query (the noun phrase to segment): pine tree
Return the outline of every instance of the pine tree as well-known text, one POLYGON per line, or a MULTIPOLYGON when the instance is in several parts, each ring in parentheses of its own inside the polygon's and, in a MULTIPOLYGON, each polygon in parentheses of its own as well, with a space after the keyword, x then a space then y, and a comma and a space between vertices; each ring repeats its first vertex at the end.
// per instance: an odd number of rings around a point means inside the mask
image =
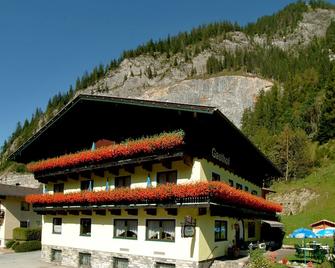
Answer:
POLYGON ((333 74, 327 84, 325 95, 324 103, 322 107, 320 122, 318 134, 318 140, 322 143, 326 142, 327 141, 332 138, 335 138, 335 65, 332 70, 332 74, 333 74))

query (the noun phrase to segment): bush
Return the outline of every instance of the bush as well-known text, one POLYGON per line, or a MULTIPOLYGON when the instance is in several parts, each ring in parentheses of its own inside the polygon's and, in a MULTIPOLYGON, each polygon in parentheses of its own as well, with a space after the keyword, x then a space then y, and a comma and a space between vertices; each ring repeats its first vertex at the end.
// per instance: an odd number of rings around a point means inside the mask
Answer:
POLYGON ((264 255, 265 252, 262 250, 260 249, 250 250, 250 262, 248 267, 253 268, 261 268, 259 267, 266 268, 271 268, 271 263, 264 255))
POLYGON ((12 246, 13 247, 11 247, 14 251, 15 249, 20 243, 21 242, 15 241, 12 246))
POLYGON ((24 241, 37 240, 41 240, 41 228, 22 228, 18 227, 13 230, 13 239, 18 240, 24 241))
POLYGON ((33 240, 29 241, 23 242, 16 246, 14 250, 16 251, 14 252, 26 252, 30 251, 39 250, 41 249, 41 242, 37 240, 33 240))
POLYGON ((8 240, 5 244, 6 248, 10 248, 14 245, 12 244, 15 244, 15 240, 8 240))

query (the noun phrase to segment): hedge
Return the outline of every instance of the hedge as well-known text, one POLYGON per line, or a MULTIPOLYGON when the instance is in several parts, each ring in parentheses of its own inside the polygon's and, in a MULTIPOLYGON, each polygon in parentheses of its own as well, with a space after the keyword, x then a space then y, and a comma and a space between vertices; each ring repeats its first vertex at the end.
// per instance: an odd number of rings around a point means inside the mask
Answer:
POLYGON ((39 250, 41 249, 41 241, 36 240, 33 240, 29 241, 23 242, 16 246, 14 250, 16 251, 14 252, 26 252, 30 251, 39 250))
POLYGON ((13 229, 13 239, 16 240, 26 241, 35 240, 41 240, 41 228, 22 228, 18 227, 18 228, 13 229))
POLYGON ((7 240, 5 244, 6 248, 10 248, 14 245, 12 244, 15 244, 15 240, 8 240, 8 242, 7 240))

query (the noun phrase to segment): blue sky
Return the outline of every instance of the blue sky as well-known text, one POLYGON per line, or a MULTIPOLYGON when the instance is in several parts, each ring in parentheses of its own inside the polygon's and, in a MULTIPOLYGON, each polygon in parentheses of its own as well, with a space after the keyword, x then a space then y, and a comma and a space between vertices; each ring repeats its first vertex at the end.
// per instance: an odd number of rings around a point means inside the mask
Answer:
POLYGON ((286 0, 209 0, 205 1, 195 0, 179 0, 159 1, 155 0, 131 1, 119 1, 59 0, 55 1, 35 0, 30 1, 0 0, 0 147, 14 130, 18 121, 23 122, 26 118, 30 118, 37 106, 44 109, 49 99, 57 93, 66 91, 70 84, 74 84, 76 78, 100 63, 106 64, 113 58, 117 58, 123 50, 133 48, 151 39, 156 39, 190 29, 201 24, 217 21, 228 20, 242 24, 255 21, 259 16, 272 14, 292 1, 286 0))

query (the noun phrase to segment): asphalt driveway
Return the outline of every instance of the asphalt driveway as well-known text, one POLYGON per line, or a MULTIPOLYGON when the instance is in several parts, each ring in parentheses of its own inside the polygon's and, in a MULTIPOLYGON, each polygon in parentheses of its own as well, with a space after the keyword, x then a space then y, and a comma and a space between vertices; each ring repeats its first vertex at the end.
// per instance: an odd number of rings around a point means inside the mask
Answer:
POLYGON ((34 252, 16 253, 12 253, 0 254, 0 267, 3 268, 45 268, 56 267, 60 268, 66 266, 62 266, 46 263, 40 260, 41 252, 42 251, 32 251, 34 252))

